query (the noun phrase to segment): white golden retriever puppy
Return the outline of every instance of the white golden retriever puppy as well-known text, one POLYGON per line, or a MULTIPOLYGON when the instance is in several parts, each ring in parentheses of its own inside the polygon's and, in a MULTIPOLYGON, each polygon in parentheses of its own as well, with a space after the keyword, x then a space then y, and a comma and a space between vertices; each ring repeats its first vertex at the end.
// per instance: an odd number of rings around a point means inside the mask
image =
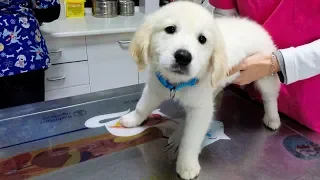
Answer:
MULTIPOLYGON (((191 2, 179 1, 168 4, 157 11, 147 16, 144 22, 135 34, 129 49, 141 71, 148 66, 149 78, 141 98, 136 106, 136 110, 122 117, 121 122, 123 126, 130 127, 139 126, 154 109, 162 102, 170 98, 179 102, 186 108, 187 116, 179 146, 176 170, 182 179, 192 179, 198 176, 200 169, 198 158, 203 140, 214 114, 214 99, 216 94, 237 77, 239 73, 227 77, 228 70, 243 60, 247 56, 258 52, 267 54, 271 54, 276 48, 267 32, 260 26, 255 23, 245 19, 229 18, 214 19, 212 14, 201 6, 191 2)), ((277 100, 280 83, 277 77, 271 75, 255 82, 262 95, 265 109, 264 123, 272 129, 276 129, 281 125, 277 107, 277 100)))

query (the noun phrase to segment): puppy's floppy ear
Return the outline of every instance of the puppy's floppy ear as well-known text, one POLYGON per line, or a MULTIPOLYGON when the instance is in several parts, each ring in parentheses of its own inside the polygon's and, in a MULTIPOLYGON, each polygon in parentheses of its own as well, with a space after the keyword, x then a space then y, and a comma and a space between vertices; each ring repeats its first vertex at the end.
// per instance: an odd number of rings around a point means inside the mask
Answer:
POLYGON ((149 17, 150 15, 144 20, 143 24, 138 28, 138 29, 135 33, 133 38, 131 42, 129 47, 129 51, 138 65, 139 71, 143 71, 145 68, 147 64, 148 55, 151 37, 152 31, 152 24, 150 20, 151 17, 149 17))
POLYGON ((212 72, 211 83, 212 87, 216 87, 217 86, 219 81, 227 77, 228 73, 228 61, 227 56, 225 50, 225 45, 224 40, 221 33, 217 26, 216 25, 215 32, 215 38, 214 51, 211 59, 212 61, 212 72))

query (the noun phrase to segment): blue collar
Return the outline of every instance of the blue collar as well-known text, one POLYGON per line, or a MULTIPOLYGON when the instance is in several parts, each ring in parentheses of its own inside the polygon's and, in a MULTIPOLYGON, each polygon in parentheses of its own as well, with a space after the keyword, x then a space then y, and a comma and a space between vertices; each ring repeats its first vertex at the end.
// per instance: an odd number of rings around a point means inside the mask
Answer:
POLYGON ((175 94, 175 92, 180 90, 188 86, 193 86, 197 84, 198 82, 198 78, 194 78, 186 82, 183 82, 179 84, 175 85, 173 85, 167 80, 158 72, 157 71, 156 75, 161 84, 166 88, 170 90, 170 98, 174 98, 175 94))

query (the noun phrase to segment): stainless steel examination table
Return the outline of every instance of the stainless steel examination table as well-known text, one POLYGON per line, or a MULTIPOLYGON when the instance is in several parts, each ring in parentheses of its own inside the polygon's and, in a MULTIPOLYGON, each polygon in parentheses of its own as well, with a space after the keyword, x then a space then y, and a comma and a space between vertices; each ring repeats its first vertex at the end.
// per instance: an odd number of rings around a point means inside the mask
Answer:
MULTIPOLYGON (((119 137, 108 132, 105 126, 93 128, 88 128, 84 125, 88 119, 101 115, 111 114, 133 110, 141 94, 142 86, 138 85, 118 89, 84 95, 7 109, 0 110, 0 180, 38 179, 49 180, 53 179, 102 180, 163 180, 178 179, 175 172, 175 153, 167 149, 168 138, 164 131, 157 127, 151 127, 136 135, 119 137)), ((282 118, 282 125, 280 129, 274 132, 265 128, 262 122, 263 111, 260 106, 255 105, 251 102, 241 98, 230 91, 226 89, 220 109, 217 113, 216 119, 224 123, 224 132, 231 140, 221 139, 205 147, 199 157, 202 170, 198 179, 203 180, 320 180, 320 135, 311 131, 288 119, 282 118)), ((159 107, 160 111, 174 119, 183 119, 184 113, 181 107, 170 101, 166 101, 159 107)), ((104 121, 113 121, 119 117, 108 116, 104 121)), ((161 121, 162 115, 156 114, 150 117, 161 121)))

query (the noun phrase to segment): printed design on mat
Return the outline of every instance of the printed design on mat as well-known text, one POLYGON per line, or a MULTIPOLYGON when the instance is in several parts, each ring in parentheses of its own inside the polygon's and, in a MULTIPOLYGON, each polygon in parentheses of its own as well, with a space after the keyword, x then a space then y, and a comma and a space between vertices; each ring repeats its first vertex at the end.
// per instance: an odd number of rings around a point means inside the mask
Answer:
POLYGON ((174 128, 177 123, 168 116, 160 112, 160 109, 156 109, 156 110, 152 112, 152 114, 148 116, 146 120, 140 126, 132 128, 128 128, 124 127, 120 124, 120 117, 121 117, 130 112, 130 108, 129 110, 117 113, 101 115, 93 117, 89 119, 85 122, 85 126, 89 128, 94 128, 101 127, 105 126, 108 132, 116 136, 118 136, 123 137, 136 135, 144 131, 149 128, 154 127, 174 128), (110 121, 103 123, 100 121, 113 119, 116 118, 115 120, 110 121))
MULTIPOLYGON (((173 133, 168 137, 163 136, 168 139, 168 144, 164 147, 168 149, 164 152, 168 152, 172 149, 176 153, 178 149, 180 143, 180 139, 182 136, 181 127, 183 125, 178 123, 182 120, 175 120, 167 115, 162 113, 160 109, 156 109, 141 125, 137 127, 129 128, 123 127, 120 123, 120 117, 121 117, 130 112, 130 108, 126 111, 120 112, 119 113, 107 114, 93 117, 86 121, 85 126, 89 128, 94 128, 101 127, 105 126, 108 132, 116 136, 124 137, 128 136, 132 136, 140 133, 151 127, 156 127, 162 130, 173 130, 173 133), (115 120, 109 121, 105 123, 100 122, 104 120, 109 120, 113 118, 117 118, 115 120)), ((222 122, 213 120, 205 137, 202 143, 202 148, 203 148, 221 139, 226 140, 231 140, 224 132, 224 126, 222 122)))
MULTIPOLYGON (((155 110, 147 119, 143 124, 141 130, 140 128, 129 136, 127 133, 125 136, 118 136, 114 134, 123 135, 123 131, 118 131, 125 129, 119 125, 118 121, 120 117, 130 112, 130 108, 128 110, 121 112, 102 115, 91 118, 85 123, 87 127, 95 128, 98 127, 105 126, 111 131, 108 133, 100 136, 90 137, 52 147, 21 154, 15 156, 7 159, 0 159, 0 179, 26 179, 45 174, 66 167, 93 159, 116 152, 151 141, 158 139, 163 138, 163 132, 158 128, 153 126, 162 125, 169 121, 169 117, 160 112, 160 110, 155 110), (100 121, 104 120, 108 121, 113 119, 117 119, 106 123, 101 123, 100 121)), ((76 114, 84 114, 84 111, 80 111, 76 114)))
POLYGON ((287 151, 289 151, 291 154, 300 159, 306 160, 310 160, 318 158, 320 158, 320 145, 313 142, 309 140, 302 136, 298 135, 287 136, 283 141, 283 144, 287 151))
MULTIPOLYGON (((84 162, 120 151, 132 147, 152 141, 163 138, 165 133, 159 128, 176 127, 178 126, 171 126, 172 124, 177 125, 177 123, 168 116, 162 113, 158 109, 153 112, 142 125, 141 128, 136 129, 134 133, 132 131, 130 136, 122 131, 130 129, 122 127, 119 123, 119 118, 124 115, 130 112, 130 108, 129 110, 121 112, 97 116, 100 119, 96 125, 87 122, 86 125, 92 128, 104 126, 111 132, 102 135, 80 139, 75 141, 57 145, 49 148, 45 148, 17 155, 16 156, 4 159, 0 159, 0 179, 28 179, 61 169, 66 167, 84 162), (106 123, 100 123, 101 119, 105 120, 115 119, 106 123), (114 135, 116 134, 121 135, 121 136, 114 135)), ((205 139, 203 145, 206 146, 220 139, 230 139, 223 133, 223 124, 217 121, 213 121, 212 126, 205 139)))
MULTIPOLYGON (((89 128, 95 128, 105 126, 108 132, 116 136, 124 137, 136 135, 144 131, 149 128, 154 127, 169 129, 176 130, 179 125, 179 120, 175 120, 167 115, 161 112, 161 110, 159 109, 154 110, 151 115, 149 115, 147 119, 141 125, 137 127, 129 128, 123 127, 120 123, 120 117, 121 117, 130 112, 130 108, 126 111, 120 112, 118 113, 108 114, 97 116, 91 118, 85 122, 85 126, 89 128), (113 118, 118 118, 116 119, 105 123, 101 123, 101 121, 111 119, 113 118)), ((202 148, 203 147, 207 146, 221 139, 230 140, 230 139, 224 132, 224 126, 222 122, 213 120, 202 144, 202 148)), ((177 138, 169 138, 168 143, 173 146, 177 146, 179 142, 172 142, 177 138)), ((179 137, 182 135, 178 135, 179 137)))
POLYGON ((208 132, 207 133, 203 142, 202 145, 203 148, 221 139, 226 140, 230 140, 230 139, 224 132, 224 126, 222 122, 214 120, 215 121, 212 121, 211 125, 208 132))
MULTIPOLYGON (((221 139, 224 140, 230 140, 230 139, 224 132, 224 126, 222 122, 220 121, 213 120, 211 123, 211 124, 208 131, 205 136, 201 146, 201 148, 203 148, 221 139)), ((168 139, 168 144, 165 146, 166 150, 165 152, 173 151, 175 155, 178 151, 176 150, 178 150, 182 135, 183 131, 183 128, 179 127, 173 133, 168 139)))
POLYGON ((0 179, 28 179, 61 169, 62 168, 88 161, 102 156, 110 154, 151 141, 164 137, 162 131, 157 128, 150 128, 134 136, 121 137, 115 136, 109 133, 94 137, 90 137, 67 143, 55 146, 17 155, 7 159, 0 159, 0 179))

